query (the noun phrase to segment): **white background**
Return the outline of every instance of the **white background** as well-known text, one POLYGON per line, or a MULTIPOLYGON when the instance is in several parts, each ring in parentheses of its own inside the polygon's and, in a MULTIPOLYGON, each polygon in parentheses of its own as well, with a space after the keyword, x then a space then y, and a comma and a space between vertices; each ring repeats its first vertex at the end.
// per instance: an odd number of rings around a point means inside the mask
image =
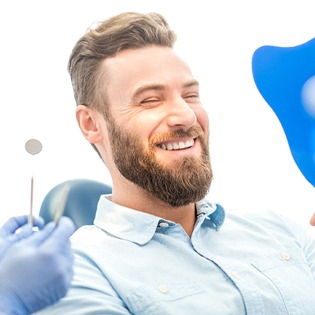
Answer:
POLYGON ((34 214, 38 213, 41 202, 50 188, 62 181, 75 178, 90 178, 111 183, 108 172, 97 155, 80 133, 75 120, 75 104, 67 68, 68 57, 74 44, 91 24, 122 11, 138 11, 142 12, 157 11, 164 15, 178 35, 177 49, 190 64, 201 85, 203 103, 209 113, 211 125, 211 154, 214 173, 214 179, 209 197, 213 201, 221 203, 229 211, 239 210, 252 211, 275 210, 297 219, 308 228, 308 220, 315 210, 315 188, 305 180, 293 160, 284 133, 276 116, 260 95, 253 81, 251 70, 252 53, 261 45, 293 46, 306 42, 315 36, 314 1, 266 0, 262 1, 236 0, 224 1, 146 0, 142 1, 68 0, 57 1, 29 0, 1 1, 0 8, 0 41, 1 116, 0 125, 1 147, 0 180, 1 195, 0 224, 13 215, 28 213, 30 205, 30 178, 34 174, 34 214), (37 137, 43 144, 43 151, 35 156, 28 154, 24 147, 26 140, 37 137))

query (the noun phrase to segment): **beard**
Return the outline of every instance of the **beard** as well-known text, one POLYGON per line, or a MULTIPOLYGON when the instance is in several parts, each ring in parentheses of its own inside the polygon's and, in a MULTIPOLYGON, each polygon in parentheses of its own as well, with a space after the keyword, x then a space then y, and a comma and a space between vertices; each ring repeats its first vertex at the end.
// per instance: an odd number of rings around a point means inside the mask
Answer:
POLYGON ((187 131, 180 130, 161 135, 154 136, 150 141, 149 149, 146 149, 137 136, 124 130, 116 125, 113 118, 107 121, 112 152, 115 164, 122 176, 140 187, 146 191, 152 196, 173 207, 178 207, 187 205, 198 201, 204 198, 209 191, 213 175, 212 174, 209 152, 207 145, 208 140, 203 137, 201 127, 193 127, 187 131), (192 137, 194 138, 198 136, 201 143, 202 152, 200 157, 191 157, 181 158, 171 163, 163 163, 156 159, 155 152, 156 144, 171 138, 192 137))

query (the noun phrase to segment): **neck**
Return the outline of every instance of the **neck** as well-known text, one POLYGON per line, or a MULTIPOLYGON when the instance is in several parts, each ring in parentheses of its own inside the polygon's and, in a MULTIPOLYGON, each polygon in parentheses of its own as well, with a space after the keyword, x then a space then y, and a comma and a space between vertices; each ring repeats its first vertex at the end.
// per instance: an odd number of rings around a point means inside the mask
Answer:
POLYGON ((150 195, 144 190, 133 184, 130 185, 130 187, 122 189, 113 184, 113 190, 112 201, 120 205, 139 211, 154 215, 181 225, 189 237, 191 237, 195 223, 196 218, 195 207, 194 203, 179 207, 173 207, 150 195))

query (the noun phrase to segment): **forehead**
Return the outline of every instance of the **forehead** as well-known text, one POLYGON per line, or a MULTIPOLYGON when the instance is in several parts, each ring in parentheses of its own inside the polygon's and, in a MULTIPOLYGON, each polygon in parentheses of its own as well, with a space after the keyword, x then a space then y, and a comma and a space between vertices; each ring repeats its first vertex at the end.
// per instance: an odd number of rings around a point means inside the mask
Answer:
POLYGON ((106 88, 109 95, 113 93, 130 93, 142 85, 151 84, 158 84, 168 86, 181 86, 193 79, 191 71, 187 64, 169 47, 150 46, 145 48, 124 50, 112 57, 106 59, 103 65, 107 76, 107 84, 106 88))

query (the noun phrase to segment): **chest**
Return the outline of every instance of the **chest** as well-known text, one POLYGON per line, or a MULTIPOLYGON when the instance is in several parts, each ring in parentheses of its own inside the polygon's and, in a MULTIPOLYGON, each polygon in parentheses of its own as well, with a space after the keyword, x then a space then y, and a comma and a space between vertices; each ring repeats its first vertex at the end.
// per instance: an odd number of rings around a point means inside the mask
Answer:
POLYGON ((240 236, 233 238, 217 234, 205 235, 192 241, 173 233, 156 235, 148 244, 142 246, 121 240, 116 240, 111 243, 104 244, 104 261, 102 257, 102 251, 94 255, 95 260, 98 266, 113 285, 133 314, 204 314, 215 315, 244 314, 251 315, 284 314, 305 315, 315 313, 315 286, 313 277, 303 252, 295 243, 284 239, 279 240, 270 235, 263 234, 251 242, 250 249, 240 236))

